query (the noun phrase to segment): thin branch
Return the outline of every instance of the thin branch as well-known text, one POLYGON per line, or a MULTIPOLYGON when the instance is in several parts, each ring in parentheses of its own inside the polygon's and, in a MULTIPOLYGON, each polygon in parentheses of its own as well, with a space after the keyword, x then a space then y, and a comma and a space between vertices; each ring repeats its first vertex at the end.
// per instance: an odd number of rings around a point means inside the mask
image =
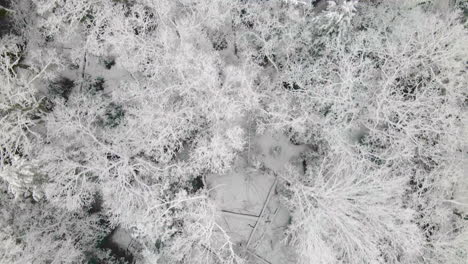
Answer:
POLYGON ((245 246, 246 251, 252 239, 255 232, 258 227, 261 218, 262 218, 267 206, 268 205, 272 195, 273 191, 274 190, 276 186, 278 181, 278 178, 275 174, 275 178, 274 182, 270 188, 268 195, 265 202, 264 203, 260 214, 256 222, 252 231, 249 236, 248 240, 245 246))
POLYGON ((257 219, 260 217, 256 215, 242 213, 234 212, 226 210, 221 210, 221 212, 226 214, 236 216, 250 219, 255 218, 253 219, 257 219))
POLYGON ((0 4, 0 9, 2 9, 8 12, 12 13, 16 13, 16 11, 5 7, 1 5, 0 4))
POLYGON ((81 76, 82 80, 80 86, 80 91, 82 91, 82 89, 85 77, 86 66, 87 58, 87 50, 85 50, 83 60, 83 67, 81 76))
POLYGON ((29 85, 35 80, 42 74, 43 74, 48 67, 51 63, 50 61, 41 71, 28 82, 28 86, 29 85))

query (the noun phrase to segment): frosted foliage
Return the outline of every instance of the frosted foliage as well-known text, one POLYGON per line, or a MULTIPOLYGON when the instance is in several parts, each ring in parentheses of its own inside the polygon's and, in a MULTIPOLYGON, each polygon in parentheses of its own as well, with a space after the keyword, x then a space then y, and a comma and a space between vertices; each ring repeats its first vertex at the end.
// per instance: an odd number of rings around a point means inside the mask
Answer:
POLYGON ((39 175, 38 164, 36 163, 17 158, 11 162, 15 165, 8 165, 3 168, 0 172, 0 178, 1 178, 8 183, 10 190, 15 196, 16 198, 25 197, 32 195, 34 200, 39 201, 44 196, 41 184, 42 184, 43 176, 39 175))
POLYGON ((325 15, 323 20, 329 20, 323 24, 324 21, 315 21, 316 23, 320 23, 322 28, 330 27, 333 25, 337 26, 342 29, 351 23, 351 20, 354 15, 356 11, 356 5, 359 1, 354 0, 350 1, 344 1, 340 4, 338 4, 334 1, 328 1, 329 4, 325 15))
MULTIPOLYGON (((314 209, 296 218, 313 220, 298 221, 297 237, 294 241, 302 249, 298 251, 305 264, 320 255, 323 263, 343 262, 348 263, 414 263, 463 262, 467 255, 464 231, 467 221, 453 212, 458 201, 453 201, 454 183, 463 181, 463 164, 466 160, 463 151, 467 139, 463 135, 463 117, 467 106, 462 101, 466 94, 466 75, 463 71, 464 67, 466 33, 462 25, 457 24, 458 13, 427 15, 423 9, 415 7, 409 2, 402 6, 388 3, 375 7, 360 6, 348 29, 329 41, 322 57, 314 61, 300 62, 299 66, 293 63, 284 77, 294 79, 302 88, 292 96, 290 113, 298 120, 304 119, 304 112, 310 113, 312 123, 319 128, 314 131, 306 130, 280 115, 272 115, 273 123, 292 128, 302 140, 324 139, 330 152, 346 155, 333 162, 325 158, 323 162, 333 164, 331 176, 312 167, 305 182, 293 187, 296 199, 295 209, 302 214, 303 210, 314 209), (378 216, 382 211, 376 208, 364 213, 366 220, 353 215, 350 209, 341 217, 331 208, 358 208, 347 200, 332 202, 322 214, 315 203, 320 203, 318 188, 328 194, 334 193, 323 189, 338 183, 336 190, 347 185, 336 174, 342 163, 340 159, 354 166, 345 170, 353 180, 356 173, 372 177, 372 181, 366 183, 366 177, 358 175, 359 183, 381 186, 372 193, 372 188, 366 186, 367 197, 377 198, 383 195, 395 202, 393 209, 378 216), (372 220, 373 215, 377 221, 394 219, 395 223, 368 223, 372 229, 360 225, 372 220), (372 233, 380 225, 386 226, 382 230, 400 229, 387 233, 372 233), (347 132, 358 128, 357 139, 350 140, 347 132), (331 235, 334 231, 341 236, 336 243, 331 235), (307 235, 299 232, 303 228, 313 230, 307 235), (405 253, 415 245, 421 245, 416 251, 405 253), (341 221, 353 221, 359 219, 355 224, 343 224, 341 221), (403 193, 397 194, 404 185, 409 185, 403 193), (323 177, 332 177, 333 181, 323 181, 323 177), (433 247, 431 243, 437 243, 441 247, 433 247), (327 230, 319 237, 320 230, 327 230), (299 198, 308 195, 315 198, 299 198), (341 222, 333 227, 333 221, 341 222), (421 230, 427 242, 420 236, 421 230), (332 219, 325 218, 332 213, 332 219), (398 210, 406 207, 404 212, 398 210)), ((379 205, 388 209, 394 204, 383 199, 369 207, 379 205)), ((353 182, 348 190, 358 190, 360 186, 353 182)), ((336 197, 347 194, 344 189, 336 197)))
POLYGON ((349 163, 350 157, 345 157, 346 154, 326 157, 319 161, 318 167, 308 172, 303 179, 293 172, 284 179, 290 185, 287 189, 287 194, 288 199, 285 203, 290 205, 293 212, 293 222, 289 230, 291 237, 291 243, 296 244, 298 248, 300 263, 309 263, 313 260, 319 263, 394 263, 398 261, 413 262, 421 248, 422 238, 416 225, 410 222, 416 213, 410 209, 402 209, 398 199, 402 191, 400 187, 404 183, 402 179, 393 179, 387 178, 385 170, 381 171, 375 170, 367 164, 357 161, 349 163), (403 253, 406 259, 400 259, 403 253))
MULTIPOLYGON (((83 252, 91 249, 94 241, 99 238, 99 234, 106 231, 105 227, 99 225, 99 218, 96 216, 87 216, 81 212, 74 213, 55 208, 41 201, 33 203, 26 201, 17 203, 7 195, 2 195, 0 202, 1 207, 5 210, 0 216, 0 242, 2 246, 0 249, 0 260, 4 263, 76 263, 84 260, 86 257, 83 252)), ((5 190, 5 185, 2 181, 0 186, 3 194, 5 190)))
POLYGON ((467 6, 460 1, 374 1, 338 0, 332 1, 126 0, 23 0, 1 1, 0 14, 0 224, 0 263, 181 263, 251 263, 390 264, 437 263, 462 264, 468 259, 466 170, 467 152, 467 6), (112 245, 118 230, 128 231, 125 249, 112 245))
POLYGON ((203 167, 210 167, 215 172, 226 172, 230 167, 238 152, 242 150, 245 144, 244 133, 243 129, 239 126, 228 129, 222 135, 220 131, 219 134, 215 134, 211 139, 203 139, 198 144, 197 148, 194 150, 193 157, 195 163, 199 163, 203 167))
POLYGON ((38 113, 38 103, 34 95, 34 89, 25 77, 14 71, 21 59, 22 53, 20 46, 22 40, 18 37, 13 35, 8 35, 0 40, 0 81, 2 85, 0 92, 0 124, 1 122, 0 131, 0 157, 7 157, 16 152, 21 148, 23 152, 28 152, 36 134, 29 129, 36 123, 29 116, 38 113))
MULTIPOLYGON (((217 222, 218 217, 215 206, 207 199, 206 193, 195 196, 188 195, 185 191, 179 191, 172 197, 165 197, 166 202, 154 200, 149 200, 151 193, 141 192, 140 198, 136 199, 128 196, 121 190, 110 189, 103 195, 111 199, 107 201, 116 201, 121 204, 120 211, 115 211, 114 214, 124 226, 133 231, 134 236, 143 244, 142 256, 145 263, 160 263, 156 261, 174 262, 181 261, 188 256, 192 258, 194 263, 216 263, 220 261, 224 263, 243 263, 242 260, 234 250, 234 246, 226 232, 217 222), (133 200, 137 204, 127 204, 133 200), (159 245, 155 248, 155 243, 159 245)), ((164 190, 153 190, 152 193, 162 192, 164 190)))
POLYGON ((233 148, 235 150, 239 151, 243 150, 243 148, 246 142, 245 141, 245 135, 244 131, 241 127, 237 126, 232 128, 231 128, 226 131, 226 136, 229 141, 229 146, 233 148))

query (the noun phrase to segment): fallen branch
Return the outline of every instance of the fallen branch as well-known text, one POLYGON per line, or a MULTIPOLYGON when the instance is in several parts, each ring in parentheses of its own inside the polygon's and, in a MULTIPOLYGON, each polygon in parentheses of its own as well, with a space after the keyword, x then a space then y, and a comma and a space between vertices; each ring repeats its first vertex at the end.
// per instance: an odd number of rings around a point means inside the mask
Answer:
POLYGON ((242 217, 250 219, 255 218, 253 219, 257 219, 260 217, 256 215, 247 214, 243 213, 239 213, 226 210, 221 210, 221 212, 226 214, 235 216, 242 217))
POLYGON ((253 237, 253 235, 258 227, 261 217, 262 218, 267 206, 268 205, 272 195, 273 191, 277 185, 278 179, 275 174, 275 179, 268 193, 268 195, 265 202, 264 203, 260 214, 256 222, 252 231, 249 236, 248 240, 245 246, 245 249, 246 251, 253 237))
POLYGON ((273 264, 262 257, 255 253, 250 250, 247 250, 247 252, 263 262, 263 263, 268 264, 273 264))

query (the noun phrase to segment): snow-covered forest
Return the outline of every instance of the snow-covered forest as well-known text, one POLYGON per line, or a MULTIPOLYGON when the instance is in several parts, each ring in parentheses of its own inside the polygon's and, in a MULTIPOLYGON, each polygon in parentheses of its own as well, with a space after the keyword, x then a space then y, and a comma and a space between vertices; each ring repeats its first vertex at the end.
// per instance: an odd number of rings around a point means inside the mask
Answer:
POLYGON ((0 264, 186 264, 296 264, 420 264, 468 264, 468 0, 123 0, 0 0, 0 264))

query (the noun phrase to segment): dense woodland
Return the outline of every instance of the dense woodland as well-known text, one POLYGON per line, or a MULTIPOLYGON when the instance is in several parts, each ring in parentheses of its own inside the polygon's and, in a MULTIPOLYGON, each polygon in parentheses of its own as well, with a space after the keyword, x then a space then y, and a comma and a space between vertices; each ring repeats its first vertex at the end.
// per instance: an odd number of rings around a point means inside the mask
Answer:
POLYGON ((468 2, 460 0, 333 1, 167 0, 1 0, 0 13, 0 263, 42 264, 75 263, 228 263, 278 263, 323 264, 425 263, 468 264, 468 2), (256 237, 242 244, 222 225, 219 201, 214 198, 215 180, 236 171, 247 171, 274 180, 274 198, 289 214, 278 241, 289 253, 280 260, 273 249, 268 260, 246 250, 256 237), (124 249, 108 241, 118 230, 123 230, 132 240, 132 247, 124 249), (268 142, 287 140, 261 155, 259 149, 266 134, 276 135, 268 142), (286 147, 299 153, 282 164, 276 160, 286 147))

